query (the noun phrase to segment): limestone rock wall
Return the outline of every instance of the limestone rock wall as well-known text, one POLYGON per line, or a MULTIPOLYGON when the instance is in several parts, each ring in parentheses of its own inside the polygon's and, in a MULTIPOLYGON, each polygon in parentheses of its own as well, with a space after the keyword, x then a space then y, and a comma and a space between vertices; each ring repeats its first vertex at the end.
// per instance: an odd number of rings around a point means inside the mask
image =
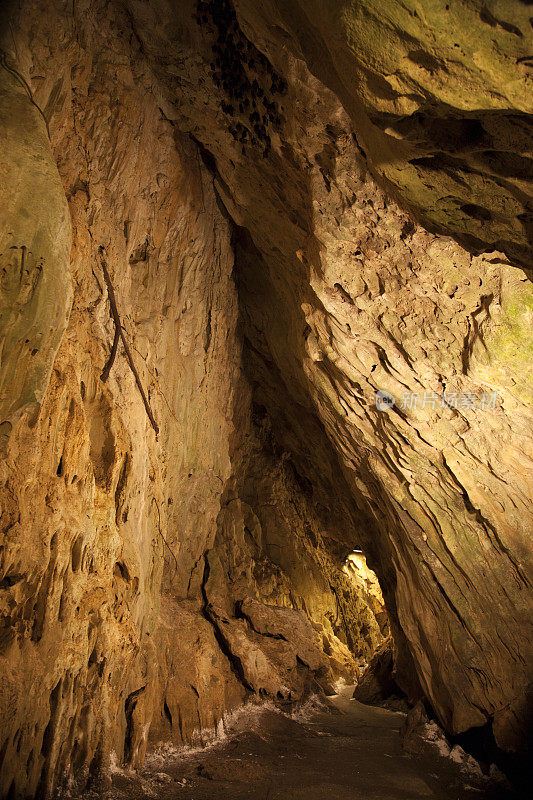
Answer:
MULTIPOLYGON (((15 280, 21 249, 42 241, 47 283, 25 296, 24 284, 8 283, 1 320, 4 343, 1 374, 8 404, 2 418, 0 597, 0 796, 46 795, 71 773, 83 784, 114 758, 138 766, 150 741, 200 742, 228 710, 250 697, 270 696, 282 702, 356 672, 355 656, 366 661, 387 630, 378 607, 368 603, 341 568, 349 550, 362 545, 380 580, 396 645, 398 681, 412 698, 425 693, 448 732, 490 724, 501 747, 517 749, 523 741, 531 653, 531 294, 523 273, 507 260, 527 262, 521 160, 515 176, 502 152, 524 154, 523 78, 502 67, 505 78, 477 101, 485 111, 478 153, 448 162, 450 120, 470 119, 472 110, 450 100, 498 71, 489 39, 482 37, 475 75, 466 52, 453 68, 462 78, 447 85, 426 53, 437 44, 415 46, 384 98, 385 59, 405 47, 405 3, 394 24, 360 4, 306 4, 269 2, 101 1, 24 0, 1 33, 2 113, 19 107, 27 140, 11 133, 18 174, 34 174, 49 204, 36 203, 31 225, 22 212, 32 186, 27 177, 11 208, 17 252, 2 232, 3 281, 15 280), (112 361, 115 326, 110 313, 111 286, 137 379, 121 342, 112 361), (395 397, 394 408, 378 410, 374 396, 380 388, 395 397), (485 142, 497 119, 502 143, 485 142), (12 302, 25 304, 19 328, 12 302), (16 353, 30 389, 17 378, 16 353), (326 39, 336 67, 324 56, 326 39)), ((501 59, 522 58, 522 10, 518 23, 485 13, 501 59)), ((454 14, 472 15, 473 2, 453 4, 454 14)))
MULTIPOLYGON (((142 762, 150 721, 174 662, 172 648, 164 649, 165 622, 173 595, 185 599, 191 570, 213 536, 222 485, 230 470, 228 437, 231 426, 230 407, 238 360, 235 343, 236 295, 230 278, 232 259, 227 224, 221 216, 194 144, 178 136, 136 85, 124 42, 108 57, 115 40, 112 18, 96 32, 88 19, 83 34, 98 37, 103 49, 95 53, 94 42, 78 43, 66 22, 62 30, 51 13, 37 41, 22 27, 19 54, 24 67, 24 45, 31 41, 33 63, 43 65, 38 101, 48 118, 53 149, 68 202, 74 237, 69 270, 75 292, 70 317, 38 415, 14 425, 2 466, 2 796, 36 792, 43 796, 69 772, 79 777, 108 763, 111 753, 136 765, 142 762), (159 430, 158 436, 151 425, 121 343, 106 383, 100 377, 110 354, 114 332, 102 262, 106 261, 123 327, 141 383, 159 430), (161 584, 165 556, 171 565, 172 597, 160 604, 161 584), (39 60, 51 41, 56 49, 39 60)), ((193 608, 173 615, 173 635, 186 650, 183 628, 201 642, 209 667, 194 666, 204 683, 194 696, 195 672, 192 668, 186 688, 195 700, 183 699, 185 727, 209 726, 242 695, 196 599, 193 608), (207 684, 214 673, 219 684, 214 692, 207 684)), ((62 331, 51 314, 46 321, 58 339, 62 331)), ((25 192, 43 190, 29 182, 25 192)))
POLYGON ((255 33, 267 38, 273 34, 307 64, 312 72, 339 97, 353 122, 360 155, 368 168, 386 187, 389 194, 403 202, 429 228, 454 236, 472 250, 499 249, 514 262, 531 269, 531 208, 528 200, 531 177, 531 49, 533 36, 528 5, 520 0, 492 1, 417 2, 413 0, 305 0, 268 0, 259 6, 251 0, 239 0, 238 8, 255 33))
MULTIPOLYGON (((163 6, 134 7, 134 24, 158 82, 159 98, 168 117, 189 128, 210 155, 216 190, 237 226, 234 242, 246 373, 253 385, 255 401, 269 410, 279 443, 313 485, 315 504, 338 516, 338 539, 363 541, 384 588, 401 661, 414 663, 419 682, 448 730, 457 732, 489 721, 501 746, 520 747, 531 658, 530 610, 531 606, 531 503, 530 289, 522 271, 511 267, 499 250, 476 256, 449 237, 428 232, 376 185, 358 145, 361 123, 311 73, 273 6, 238 4, 236 17, 229 4, 202 3, 197 9, 180 5, 178 33, 156 23, 165 16, 163 6), (397 398, 394 411, 376 409, 375 392, 381 388, 397 398), (192 97, 179 75, 194 75, 202 94, 192 97)), ((511 138, 513 148, 521 147, 519 134, 511 138)), ((486 182, 487 198, 495 196, 486 182)))
POLYGON ((0 797, 47 796, 69 778, 81 787, 97 778, 114 761, 140 766, 149 741, 199 742, 217 728, 224 714, 250 696, 292 699, 321 685, 329 688, 340 675, 354 679, 354 655, 333 632, 307 620, 302 605, 266 588, 272 575, 289 586, 291 582, 265 552, 255 553, 260 566, 252 577, 248 551, 232 563, 244 533, 241 510, 225 506, 229 486, 243 481, 237 446, 250 422, 250 395, 242 370, 231 222, 218 199, 200 147, 165 116, 143 82, 149 66, 138 60, 139 47, 123 9, 82 6, 30 3, 11 19, 13 38, 4 41, 2 111, 8 121, 5 183, 16 188, 2 218, 5 245, 2 367, 4 455, 1 465, 0 635, 0 797), (214 599, 226 590, 227 571, 244 567, 249 572, 227 607, 214 599), (120 340, 115 355, 112 296, 134 369, 120 340), (24 294, 37 255, 42 261, 42 276, 34 293, 24 294), (231 619, 235 637, 222 642, 218 617, 224 613, 231 619), (250 665, 245 675, 234 666, 239 660, 250 665), (323 636, 328 640, 331 659, 323 652, 323 636), (301 630, 296 646, 288 632, 301 630), (35 336, 42 349, 32 355, 35 336))
POLYGON ((0 377, 0 450, 4 447, 14 423, 24 411, 31 413, 43 397, 57 349, 66 325, 72 299, 68 262, 71 239, 70 222, 67 205, 48 138, 46 122, 31 99, 30 91, 21 75, 2 61, 0 79, 0 104, 2 163, 0 183, 3 200, 0 215, 0 268, 1 280, 0 331, 2 354, 0 377))

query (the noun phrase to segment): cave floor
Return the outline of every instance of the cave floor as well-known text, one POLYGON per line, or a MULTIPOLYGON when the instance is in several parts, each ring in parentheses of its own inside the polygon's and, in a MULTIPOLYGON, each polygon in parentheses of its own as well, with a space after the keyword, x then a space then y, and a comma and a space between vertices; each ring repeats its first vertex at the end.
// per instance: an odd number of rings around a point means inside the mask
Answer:
POLYGON ((458 764, 434 752, 421 756, 409 756, 402 751, 399 734, 404 715, 380 708, 365 706, 351 699, 351 688, 347 687, 341 694, 330 700, 330 707, 288 716, 269 708, 255 709, 236 716, 228 726, 227 738, 205 749, 170 755, 151 756, 141 777, 117 771, 113 777, 113 788, 105 795, 110 798, 146 798, 192 800, 299 800, 421 800, 426 797, 441 800, 484 800, 488 798, 503 799, 502 790, 490 790, 474 777, 463 772, 458 764))

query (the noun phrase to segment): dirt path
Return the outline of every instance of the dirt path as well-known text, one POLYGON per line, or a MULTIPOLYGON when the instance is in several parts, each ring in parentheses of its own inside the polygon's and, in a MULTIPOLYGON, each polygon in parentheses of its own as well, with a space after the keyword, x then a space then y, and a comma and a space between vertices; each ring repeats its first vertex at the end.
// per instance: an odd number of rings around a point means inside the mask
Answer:
POLYGON ((228 738, 205 750, 149 759, 148 767, 140 778, 116 772, 109 797, 129 799, 151 797, 161 800, 365 800, 485 800, 504 800, 502 790, 490 790, 462 771, 458 765, 435 752, 429 755, 412 757, 403 753, 398 732, 403 720, 403 715, 382 709, 362 705, 350 699, 351 690, 347 689, 333 700, 329 709, 315 711, 308 719, 290 717, 268 709, 248 711, 237 717, 228 727, 228 738))

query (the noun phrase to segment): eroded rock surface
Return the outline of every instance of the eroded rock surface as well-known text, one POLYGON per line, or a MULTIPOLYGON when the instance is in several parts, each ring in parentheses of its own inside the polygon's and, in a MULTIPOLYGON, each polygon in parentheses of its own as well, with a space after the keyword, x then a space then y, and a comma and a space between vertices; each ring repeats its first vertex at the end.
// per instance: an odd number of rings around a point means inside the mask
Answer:
POLYGON ((395 710, 407 711, 408 707, 403 693, 396 683, 394 672, 394 660, 393 643, 388 639, 376 651, 354 690, 353 698, 361 703, 377 706, 383 706, 395 710))
POLYGON ((0 105, 2 164, 0 175, 0 188, 3 200, 0 212, 0 272, 1 276, 0 311, 0 334, 2 345, 2 358, 0 376, 0 450, 4 447, 14 423, 24 411, 31 413, 43 398, 49 380, 53 362, 66 325, 72 297, 68 264, 71 236, 68 208, 51 149, 45 120, 32 100, 24 78, 4 61, 1 66, 0 105))
MULTIPOLYGON (((429 2, 424 19, 407 6, 319 4, 156 2, 64 3, 60 0, 25 0, 2 32, 3 110, 16 102, 27 117, 25 159, 37 152, 46 205, 36 202, 30 224, 14 204, 10 216, 47 239, 48 301, 51 325, 36 356, 12 306, 21 289, 3 295, 2 321, 25 353, 15 370, 16 347, 5 336, 1 371, 12 397, 3 415, 0 691, 0 795, 45 795, 71 774, 82 784, 113 759, 139 766, 149 742, 192 743, 217 726, 223 714, 253 696, 285 701, 354 676, 389 632, 382 607, 342 566, 349 551, 362 545, 379 577, 395 641, 397 678, 411 700, 425 694, 445 728, 454 733, 490 723, 500 747, 513 750, 523 745, 531 647, 531 292, 523 272, 508 261, 529 264, 525 234, 526 75, 524 6, 512 2, 513 19, 475 11, 473 2, 451 3, 455 29, 470 41, 480 23, 479 52, 451 60, 444 12, 429 2), (110 306, 110 285, 137 377, 117 336, 110 306), (390 410, 375 407, 377 389, 396 399, 390 410), (402 68, 392 81, 388 61, 400 56, 402 68), (69 222, 73 231, 67 275, 69 222)), ((29 175, 26 161, 12 161, 16 175, 29 175)), ((21 264, 9 249, 8 269, 21 264)))
POLYGON ((300 58, 304 59, 312 72, 338 95, 353 121, 359 152, 375 176, 385 181, 388 192, 405 203, 426 224, 440 232, 451 234, 469 248, 503 250, 516 263, 531 266, 532 221, 528 187, 531 180, 531 53, 532 35, 528 5, 520 0, 480 3, 470 0, 419 3, 408 0, 330 0, 326 2, 294 0, 268 0, 259 7, 251 0, 240 0, 239 9, 254 31, 267 39, 275 35, 300 58))

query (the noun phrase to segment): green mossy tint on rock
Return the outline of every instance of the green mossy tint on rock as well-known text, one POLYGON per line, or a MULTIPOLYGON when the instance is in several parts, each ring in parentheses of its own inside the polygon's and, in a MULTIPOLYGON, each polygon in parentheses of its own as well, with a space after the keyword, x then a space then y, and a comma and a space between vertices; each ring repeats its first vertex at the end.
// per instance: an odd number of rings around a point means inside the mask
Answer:
POLYGON ((473 0, 426 0, 422 2, 391 0, 268 0, 256 9, 253 0, 239 0, 238 6, 242 16, 271 31, 277 23, 284 31, 283 44, 304 58, 311 72, 336 94, 351 117, 359 148, 372 172, 382 185, 429 227, 454 237, 469 249, 501 249, 516 263, 533 268, 527 183, 531 177, 530 156, 533 146, 529 116, 533 110, 530 56, 533 48, 533 33, 527 4, 518 0, 483 5, 473 0), (525 158, 518 169, 510 163, 514 155, 525 158))

